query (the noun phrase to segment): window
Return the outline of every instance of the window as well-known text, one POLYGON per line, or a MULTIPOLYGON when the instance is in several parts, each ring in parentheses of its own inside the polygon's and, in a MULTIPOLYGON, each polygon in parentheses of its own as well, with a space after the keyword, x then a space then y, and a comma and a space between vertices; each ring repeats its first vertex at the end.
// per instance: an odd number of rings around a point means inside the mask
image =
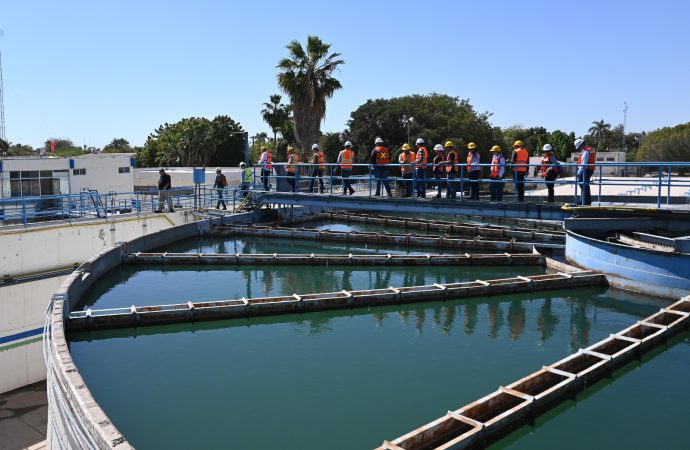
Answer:
POLYGON ((615 161, 615 158, 613 157, 608 157, 607 156, 606 161, 615 161))
POLYGON ((80 169, 73 169, 73 175, 85 175, 86 173, 86 169, 82 168, 80 169))
POLYGON ((130 167, 128 166, 124 166, 126 167, 120 167, 118 168, 118 172, 121 174, 126 173, 130 173, 130 167))

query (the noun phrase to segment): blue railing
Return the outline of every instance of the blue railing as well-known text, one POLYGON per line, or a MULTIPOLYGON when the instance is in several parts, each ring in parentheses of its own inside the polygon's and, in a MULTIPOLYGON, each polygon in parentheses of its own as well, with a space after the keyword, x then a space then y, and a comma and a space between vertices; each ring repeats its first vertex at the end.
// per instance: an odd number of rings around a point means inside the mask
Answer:
MULTIPOLYGON (((556 199, 580 205, 585 203, 583 187, 589 187, 594 199, 639 204, 642 197, 660 209, 663 204, 670 205, 672 199, 685 204, 690 203, 690 177, 682 177, 679 173, 690 172, 690 163, 605 163, 596 163, 591 180, 579 182, 574 175, 578 167, 574 164, 560 164, 561 171, 574 174, 554 181, 547 181, 533 173, 541 165, 529 165, 524 187, 528 197, 534 197, 535 192, 549 185, 556 187, 556 199), (614 177, 608 174, 619 168, 625 168, 627 173, 645 174, 637 177, 614 177)), ((98 193, 94 191, 49 196, 0 198, 0 226, 27 226, 33 223, 52 221, 70 222, 77 219, 102 218, 124 214, 140 214, 156 210, 160 206, 167 209, 167 204, 159 199, 159 190, 152 189, 147 191, 98 193)), ((274 164, 275 168, 266 180, 262 180, 260 167, 255 166, 252 182, 219 189, 209 185, 174 188, 170 191, 174 209, 207 209, 221 206, 220 196, 229 210, 235 211, 250 191, 263 189, 263 181, 268 181, 269 190, 290 191, 293 187, 287 180, 294 181, 296 192, 306 192, 311 185, 316 192, 320 191, 320 180, 324 183, 324 194, 342 194, 343 178, 338 164, 326 164, 321 177, 312 176, 315 164, 299 164, 294 176, 284 171, 284 164, 274 164)), ((380 179, 389 183, 392 195, 399 195, 407 183, 413 194, 421 183, 429 184, 438 182, 430 172, 433 165, 428 163, 426 176, 420 177, 414 169, 410 178, 391 175, 400 172, 401 164, 389 164, 387 177, 380 179)), ((368 164, 353 164, 354 174, 346 179, 358 195, 374 196, 378 180, 368 164)), ((484 187, 498 183, 508 191, 503 201, 517 201, 517 182, 507 170, 505 178, 496 180, 481 177, 475 182, 484 187)), ((440 186, 447 191, 448 183, 455 183, 458 200, 467 198, 466 190, 471 182, 465 165, 459 165, 457 178, 449 181, 443 173, 440 186)), ((489 173, 490 164, 480 164, 484 173, 489 173)), ((385 189, 381 185, 380 194, 385 195, 385 189)))
MULTIPOLYGON (((589 180, 577 177, 578 165, 573 163, 560 163, 561 176, 552 182, 541 177, 541 164, 528 164, 524 184, 526 193, 533 194, 535 190, 545 189, 550 185, 559 191, 555 194, 562 202, 567 201, 579 205, 586 204, 586 188, 592 192, 592 200, 600 202, 605 198, 612 202, 612 197, 621 202, 636 203, 635 196, 646 194, 644 203, 655 203, 658 209, 663 204, 671 205, 671 198, 677 198, 686 203, 690 198, 690 177, 679 176, 678 172, 690 172, 690 163, 629 163, 597 162, 589 180), (614 176, 621 168, 625 169, 626 177, 614 176), (563 186, 570 186, 570 194, 564 195, 563 186), (678 195, 671 192, 674 187, 683 189, 678 195), (618 186, 622 189, 609 189, 618 186), (640 175, 635 177, 630 174, 640 175)), ((274 168, 267 178, 269 190, 293 191, 299 192, 320 192, 320 182, 323 181, 325 194, 343 194, 343 179, 340 175, 340 166, 336 164, 323 164, 299 163, 294 175, 285 173, 283 163, 273 163, 274 168), (319 165, 322 172, 321 177, 312 175, 319 165)), ((404 190, 404 183, 411 183, 413 193, 417 191, 418 183, 435 184, 437 180, 431 170, 435 167, 442 169, 441 186, 446 189, 449 183, 445 171, 446 165, 427 164, 427 175, 421 178, 416 170, 411 170, 412 177, 408 179, 393 174, 400 174, 401 164, 390 164, 386 167, 389 174, 379 181, 389 183, 392 189, 404 190)), ((373 166, 369 164, 352 164, 354 174, 346 179, 355 190, 374 196, 379 179, 374 174, 373 166)), ((475 182, 482 186, 498 184, 509 191, 504 199, 518 202, 518 185, 522 183, 514 177, 508 164, 503 179, 492 179, 480 176, 475 182)), ((473 181, 469 176, 466 165, 457 165, 457 177, 450 182, 455 184, 458 199, 467 197, 465 192, 473 181)), ((254 166, 254 183, 256 189, 265 190, 260 167, 254 166)), ((491 164, 479 164, 484 175, 489 173, 491 164)), ((382 185, 380 195, 386 195, 382 185)))

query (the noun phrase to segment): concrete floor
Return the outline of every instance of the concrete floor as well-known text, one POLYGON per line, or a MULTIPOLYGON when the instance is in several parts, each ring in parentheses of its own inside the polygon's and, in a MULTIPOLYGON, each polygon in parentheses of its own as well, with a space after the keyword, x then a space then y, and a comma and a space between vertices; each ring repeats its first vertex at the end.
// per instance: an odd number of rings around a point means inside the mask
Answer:
POLYGON ((47 406, 46 383, 43 381, 0 395, 0 450, 16 450, 27 449, 36 450, 45 448, 45 444, 47 424, 47 406))

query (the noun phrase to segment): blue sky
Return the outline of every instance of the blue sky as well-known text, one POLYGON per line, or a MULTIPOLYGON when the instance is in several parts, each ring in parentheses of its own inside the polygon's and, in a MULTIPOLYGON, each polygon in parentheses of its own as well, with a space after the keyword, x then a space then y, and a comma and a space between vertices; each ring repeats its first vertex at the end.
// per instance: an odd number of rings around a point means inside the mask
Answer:
POLYGON ((251 133, 269 130, 260 117, 261 104, 278 91, 275 65, 286 53, 284 46, 294 38, 304 42, 308 34, 318 35, 347 61, 337 76, 344 86, 329 103, 322 131, 343 131, 350 113, 368 99, 437 92, 469 99, 478 111, 492 111, 491 123, 503 127, 518 124, 585 133, 593 120, 603 119, 614 124, 623 123, 623 101, 629 103, 628 131, 643 131, 690 121, 689 1, 590 1, 568 2, 542 1, 370 1, 322 2, 298 1, 226 2, 205 0, 189 1, 0 1, 0 48, 3 66, 7 139, 37 147, 50 136, 71 138, 75 143, 99 147, 120 136, 139 146, 158 125, 191 116, 213 117, 225 113, 241 123, 251 133))

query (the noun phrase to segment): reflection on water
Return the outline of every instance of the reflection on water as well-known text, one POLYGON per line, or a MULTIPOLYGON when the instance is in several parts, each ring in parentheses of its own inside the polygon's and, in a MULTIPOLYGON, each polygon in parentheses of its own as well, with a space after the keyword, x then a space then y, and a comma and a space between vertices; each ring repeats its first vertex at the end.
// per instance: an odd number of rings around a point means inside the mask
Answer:
POLYGON ((343 266, 323 267, 301 266, 279 267, 259 266, 238 266, 229 264, 210 267, 200 266, 125 266, 116 268, 99 279, 83 298, 82 308, 109 308, 177 303, 198 301, 290 295, 294 293, 339 292, 343 290, 362 290, 404 286, 454 283, 480 279, 492 279, 512 277, 518 273, 522 275, 544 274, 544 268, 537 266, 443 266, 357 267, 343 266))
MULTIPOLYGON (((70 349, 82 375, 99 404, 137 449, 163 448, 182 449, 198 447, 200 435, 206 447, 223 447, 232 435, 233 448, 267 449, 266 440, 256 438, 267 433, 280 437, 280 448, 305 450, 322 448, 325 438, 338 443, 338 448, 374 448, 382 439, 399 436, 439 416, 439 411, 454 409, 596 341, 618 331, 658 308, 656 301, 632 302, 618 291, 590 288, 537 292, 417 304, 254 318, 70 334, 70 349)), ((383 282, 387 277, 373 274, 371 279, 383 282)), ((350 283, 357 283, 357 271, 353 271, 350 283)))

